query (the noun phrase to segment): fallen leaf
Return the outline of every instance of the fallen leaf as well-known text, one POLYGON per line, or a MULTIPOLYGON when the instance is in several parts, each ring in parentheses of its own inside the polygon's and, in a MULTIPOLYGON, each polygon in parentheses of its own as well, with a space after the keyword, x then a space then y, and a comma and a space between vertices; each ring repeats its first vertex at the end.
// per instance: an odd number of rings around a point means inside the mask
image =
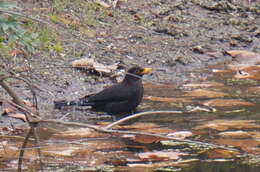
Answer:
POLYGON ((221 107, 236 106, 253 106, 254 104, 250 102, 246 102, 241 100, 235 99, 211 99, 213 100, 204 101, 202 104, 206 106, 221 107))
POLYGON ((184 84, 183 87, 194 88, 204 88, 219 87, 223 87, 224 85, 224 84, 216 82, 206 82, 202 83, 198 83, 188 84, 184 84))
POLYGON ((151 89, 158 88, 175 88, 177 87, 172 84, 156 84, 158 83, 154 84, 156 83, 144 82, 146 83, 143 83, 144 88, 148 88, 146 89, 151 88, 151 89))
POLYGON ((256 64, 260 63, 260 54, 244 50, 230 50, 232 51, 227 51, 226 53, 231 56, 235 59, 237 63, 242 64, 256 64))
POLYGON ((20 54, 25 54, 22 50, 18 49, 15 49, 11 51, 10 55, 13 57, 15 57, 20 54))
MULTIPOLYGON (((155 168, 163 167, 168 166, 174 166, 178 165, 178 162, 175 162, 169 161, 167 162, 161 162, 145 163, 128 163, 127 166, 131 167, 131 168, 130 172, 133 168, 138 168, 140 170, 140 168, 144 168, 146 169, 151 168, 155 170, 155 168)), ((141 169, 142 172, 144 170, 142 169, 141 169)))
POLYGON ((238 130, 240 131, 230 131, 218 133, 218 135, 224 138, 237 138, 241 139, 252 138, 260 138, 260 132, 254 132, 244 131, 238 130))
POLYGON ((67 156, 69 157, 74 155, 75 151, 80 149, 80 147, 79 146, 63 145, 64 146, 60 145, 59 146, 51 147, 46 148, 41 151, 45 154, 43 155, 58 157, 67 157, 67 156))
POLYGON ((31 103, 31 102, 27 100, 23 100, 23 103, 26 105, 30 107, 35 107, 35 105, 31 103))
POLYGON ((127 138, 133 141, 138 143, 147 144, 156 143, 163 140, 167 140, 165 139, 163 139, 155 136, 139 135, 124 135, 120 137, 125 138, 127 138))
POLYGON ((112 74, 117 68, 117 63, 110 65, 104 65, 100 63, 95 61, 94 58, 81 58, 83 59, 76 60, 71 63, 74 68, 77 68, 91 70, 95 70, 97 72, 104 74, 112 74))
POLYGON ((212 72, 215 73, 231 73, 232 71, 231 70, 221 69, 212 69, 212 72))
POLYGON ((165 97, 159 97, 151 96, 147 96, 145 97, 144 98, 144 99, 152 101, 161 102, 174 103, 179 102, 177 103, 184 102, 190 102, 192 101, 186 98, 181 98, 165 97))
POLYGON ((180 131, 176 132, 170 133, 166 136, 169 136, 180 139, 185 139, 185 138, 193 136, 193 133, 189 131, 180 131))
POLYGON ((213 144, 230 145, 234 146, 239 147, 244 151, 250 153, 256 154, 259 155, 260 153, 260 140, 252 139, 215 139, 211 141, 215 143, 213 144))
POLYGON ((76 128, 70 128, 65 131, 61 131, 57 133, 54 134, 53 137, 58 138, 74 139, 81 138, 86 138, 101 137, 106 135, 106 134, 98 132, 95 131, 95 130, 88 128, 79 128, 75 129, 76 128))
POLYGON ((194 90, 189 92, 185 94, 184 95, 184 96, 193 97, 206 97, 210 98, 223 97, 229 94, 226 93, 213 91, 201 89, 196 89, 198 90, 194 90))
POLYGON ((240 153, 238 152, 225 149, 218 148, 215 148, 207 150, 201 154, 205 154, 208 158, 214 159, 219 158, 232 158, 240 153))
POLYGON ((21 113, 12 113, 8 114, 9 117, 13 117, 14 118, 23 120, 25 123, 27 121, 26 118, 25 114, 21 113))
POLYGON ((138 153, 139 158, 143 160, 155 161, 170 160, 175 160, 180 159, 180 155, 186 155, 188 154, 177 152, 168 152, 160 151, 157 151, 153 152, 148 152, 142 153, 138 153))
POLYGON ((134 123, 130 125, 115 126, 114 128, 117 129, 128 129, 126 130, 134 129, 141 130, 145 130, 153 128, 159 128, 161 127, 157 124, 153 123, 150 123, 146 122, 148 123, 142 122, 138 122, 134 123))
POLYGON ((241 69, 242 68, 238 66, 237 68, 237 72, 236 73, 235 78, 242 79, 249 79, 260 80, 260 66, 252 65, 254 66, 250 66, 244 67, 241 69))
MULTIPOLYGON (((169 128, 163 127, 159 127, 161 128, 150 128, 142 130, 144 132, 158 134, 166 134, 174 132, 175 131, 169 128)), ((133 131, 137 130, 135 131, 140 131, 136 129, 133 131)))
POLYGON ((76 60, 71 63, 73 67, 78 68, 89 68, 93 67, 94 59, 95 58, 84 58, 76 60))
POLYGON ((260 128, 260 125, 255 124, 256 121, 252 120, 214 120, 204 124, 193 128, 196 130, 209 129, 209 128, 212 129, 220 131, 224 131, 230 129, 253 129, 260 128))
POLYGON ((107 3, 101 0, 94 0, 94 2, 105 8, 109 8, 112 6, 107 3))
POLYGON ((256 86, 258 87, 252 87, 248 88, 248 92, 252 93, 253 94, 260 94, 260 86, 256 86))
MULTIPOLYGON (((17 160, 18 157, 19 159, 20 145, 18 145, 22 143, 15 143, 7 142, 3 141, 5 142, 0 142, 0 153, 1 161, 13 160, 17 160)), ((37 158, 36 153, 37 152, 33 149, 30 149, 26 150, 23 157, 24 159, 28 159, 33 160, 37 158)), ((31 146, 30 144, 26 146, 28 147, 27 148, 31 146)))

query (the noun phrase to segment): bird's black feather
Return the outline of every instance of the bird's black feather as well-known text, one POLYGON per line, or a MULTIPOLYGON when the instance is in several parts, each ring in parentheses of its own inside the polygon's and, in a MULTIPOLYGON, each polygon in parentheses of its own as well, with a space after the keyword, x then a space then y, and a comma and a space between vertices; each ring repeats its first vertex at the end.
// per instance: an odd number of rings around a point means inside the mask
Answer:
POLYGON ((129 68, 128 73, 132 75, 128 75, 127 73, 123 81, 119 83, 107 88, 96 94, 91 95, 83 97, 78 100, 72 101, 55 101, 54 103, 54 107, 56 108, 60 108, 64 106, 91 106, 99 111, 105 111, 109 113, 123 113, 133 111, 140 103, 142 99, 143 95, 143 87, 141 78, 144 73, 143 74, 144 69, 139 67, 134 67, 130 69, 129 68))

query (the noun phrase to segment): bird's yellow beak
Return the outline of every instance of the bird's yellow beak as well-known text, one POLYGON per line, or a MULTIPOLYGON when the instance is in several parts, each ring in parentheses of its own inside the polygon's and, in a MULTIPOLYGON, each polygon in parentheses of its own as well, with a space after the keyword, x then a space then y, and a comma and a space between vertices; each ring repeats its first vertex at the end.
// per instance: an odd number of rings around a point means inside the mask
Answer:
POLYGON ((143 72, 142 70, 141 74, 146 74, 151 72, 152 70, 152 68, 143 68, 143 72))

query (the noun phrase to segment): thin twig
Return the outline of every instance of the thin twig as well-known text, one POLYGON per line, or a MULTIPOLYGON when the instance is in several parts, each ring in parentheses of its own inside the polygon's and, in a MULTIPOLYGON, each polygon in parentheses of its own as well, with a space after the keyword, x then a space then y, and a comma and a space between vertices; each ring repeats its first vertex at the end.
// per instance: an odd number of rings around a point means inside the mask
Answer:
POLYGON ((32 134, 33 130, 31 127, 27 134, 24 141, 20 151, 18 163, 18 167, 17 171, 20 172, 22 172, 22 167, 23 157, 25 150, 23 149, 25 149, 29 139, 32 134))
MULTIPOLYGON (((12 138, 16 139, 20 139, 24 140, 26 138, 21 136, 16 136, 4 135, 0 135, 0 138, 11 138, 12 140, 12 138)), ((30 139, 28 140, 33 141, 35 140, 30 138, 30 139)))
POLYGON ((39 137, 36 131, 36 128, 34 127, 33 126, 32 131, 33 135, 35 139, 34 140, 34 144, 37 148, 38 158, 40 166, 40 168, 41 172, 44 172, 43 167, 43 165, 41 153, 41 148, 39 142, 39 137))
POLYGON ((108 129, 110 129, 117 125, 118 125, 126 121, 131 120, 135 118, 137 118, 141 116, 149 115, 160 114, 181 114, 185 112, 179 111, 150 111, 146 112, 142 112, 126 117, 114 122, 110 124, 103 128, 107 130, 108 129))
MULTIPOLYGON (((13 76, 9 76, 1 75, 0 80, 0 84, 8 93, 13 99, 14 103, 18 104, 18 105, 23 107, 24 108, 28 111, 30 112, 34 112, 35 114, 35 110, 34 110, 31 108, 25 105, 23 100, 6 84, 4 80, 10 78, 11 78, 23 81, 24 82, 27 84, 33 96, 33 99, 37 110, 37 99, 36 94, 30 83, 30 82, 23 78, 13 76)), ((36 114, 38 114, 37 112, 36 114)))

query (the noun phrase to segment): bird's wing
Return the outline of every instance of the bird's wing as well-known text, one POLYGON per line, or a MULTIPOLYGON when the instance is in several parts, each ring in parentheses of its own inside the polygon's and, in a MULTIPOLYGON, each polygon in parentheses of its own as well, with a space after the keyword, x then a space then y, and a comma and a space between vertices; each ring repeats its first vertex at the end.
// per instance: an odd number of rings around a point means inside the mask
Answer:
POLYGON ((126 100, 130 97, 132 96, 131 93, 130 88, 128 87, 124 87, 126 86, 121 83, 120 83, 107 88, 96 94, 89 97, 88 98, 88 102, 102 103, 106 103, 114 101, 122 101, 126 100))

